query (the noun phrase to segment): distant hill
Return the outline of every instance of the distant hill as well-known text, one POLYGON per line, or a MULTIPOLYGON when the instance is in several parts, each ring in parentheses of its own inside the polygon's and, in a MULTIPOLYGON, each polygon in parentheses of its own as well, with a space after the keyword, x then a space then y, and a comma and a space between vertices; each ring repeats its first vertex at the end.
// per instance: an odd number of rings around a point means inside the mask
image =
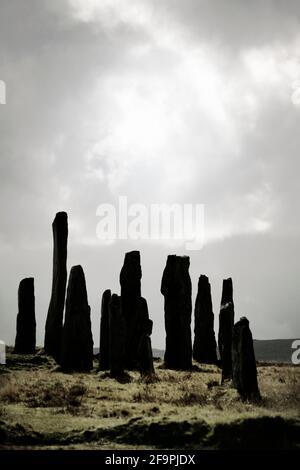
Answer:
MULTIPOLYGON (((266 362, 274 362, 291 363, 292 350, 291 346, 294 340, 294 339, 274 339, 270 340, 254 340, 254 344, 255 354, 257 361, 266 362)), ((157 358, 163 358, 164 354, 164 350, 153 348, 153 356, 157 358)), ((94 348, 94 352, 96 355, 99 351, 98 348, 94 348)))
POLYGON ((294 339, 276 339, 272 340, 254 340, 254 346, 256 358, 258 361, 273 362, 278 362, 291 363, 291 358, 293 351, 291 347, 294 339))
MULTIPOLYGON (((294 339, 276 339, 272 340, 254 340, 254 346, 255 354, 257 361, 268 362, 278 362, 291 363, 291 356, 293 351, 291 348, 294 339)), ((164 352, 163 350, 153 348, 153 353, 154 357, 159 357, 163 358, 164 352)))

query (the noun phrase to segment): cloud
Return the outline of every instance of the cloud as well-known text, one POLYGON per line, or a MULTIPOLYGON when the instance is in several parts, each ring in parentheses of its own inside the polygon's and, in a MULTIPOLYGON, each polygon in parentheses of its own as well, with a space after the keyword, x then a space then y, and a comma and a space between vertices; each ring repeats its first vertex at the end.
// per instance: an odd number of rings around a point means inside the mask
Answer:
MULTIPOLYGON (((269 264, 264 265, 263 249, 269 242, 280 255, 279 266, 286 266, 286 260, 298 259, 294 238, 299 234, 298 205, 299 139, 298 126, 300 110, 297 97, 300 74, 298 55, 300 36, 298 31, 299 5, 297 1, 255 1, 250 4, 240 1, 210 1, 102 0, 26 1, 4 0, 1 5, 0 32, 1 78, 6 84, 6 104, 0 106, 0 206, 1 214, 0 251, 10 270, 1 274, 2 291, 1 310, 7 312, 0 321, 11 342, 13 331, 9 320, 16 309, 16 292, 19 278, 32 271, 37 277, 38 315, 42 324, 47 307, 51 282, 51 222, 57 210, 68 210, 70 223, 69 261, 86 265, 95 322, 101 290, 111 285, 118 289, 117 280, 124 251, 133 248, 131 242, 100 246, 96 236, 96 209, 100 203, 116 203, 120 195, 127 195, 130 203, 204 203, 205 207, 207 245, 203 252, 192 253, 199 262, 193 271, 194 279, 205 269, 216 280, 232 270, 237 279, 239 301, 243 311, 252 292, 256 292, 254 309, 274 321, 268 336, 292 335, 295 328, 297 290, 292 280, 296 273, 296 265, 285 278, 284 285, 292 300, 284 326, 280 329, 280 298, 273 302, 272 291, 280 282, 268 276, 269 264), (234 247, 241 246, 256 258, 257 268, 250 268, 265 279, 267 295, 259 289, 259 279, 249 273, 251 284, 238 284, 251 260, 246 257, 245 266, 238 263, 242 252, 234 247), (102 267, 108 265, 111 271, 100 274, 102 267)), ((163 244, 138 242, 134 245, 144 253, 145 288, 158 332, 162 322, 161 302, 156 301, 160 278, 168 248, 163 244)), ((258 324, 257 335, 268 333, 255 312, 258 324)), ((154 332, 160 344, 163 335, 154 332)))

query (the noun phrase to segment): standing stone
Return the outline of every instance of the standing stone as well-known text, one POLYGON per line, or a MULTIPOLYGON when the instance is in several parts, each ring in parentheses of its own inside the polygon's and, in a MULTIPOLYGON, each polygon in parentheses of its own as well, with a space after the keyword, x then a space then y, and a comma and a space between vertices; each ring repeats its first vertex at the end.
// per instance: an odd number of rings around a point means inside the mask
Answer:
POLYGON ((99 370, 107 370, 110 368, 109 355, 109 303, 111 299, 111 290, 105 290, 102 297, 101 311, 100 332, 100 337, 99 360, 99 370))
POLYGON ((231 277, 223 280, 221 303, 220 313, 219 318, 219 324, 218 345, 221 363, 222 371, 222 383, 226 380, 231 379, 232 375, 232 355, 231 351, 232 347, 232 339, 234 320, 233 286, 231 277))
POLYGON ((67 214, 64 212, 59 212, 56 215, 52 225, 54 249, 53 250, 53 266, 52 289, 45 330, 45 337, 44 346, 45 352, 53 357, 58 363, 60 358, 62 337, 63 317, 67 277, 67 249, 68 225, 67 214))
POLYGON ((140 251, 133 251, 125 254, 124 263, 120 273, 121 297, 121 306, 126 325, 125 365, 128 369, 136 368, 138 360, 138 348, 140 340, 140 318, 143 308, 143 303, 141 300, 141 280, 142 274, 140 260, 140 251))
POLYGON ((192 305, 191 296, 191 282, 189 274, 189 266, 190 262, 189 257, 183 256, 169 255, 167 261, 162 278, 161 291, 164 297, 165 322, 166 336, 166 347, 164 361, 167 368, 180 370, 190 370, 192 365, 191 319, 192 305))
POLYGON ((226 304, 221 306, 219 318, 219 329, 218 344, 221 362, 222 374, 222 383, 226 380, 231 379, 232 375, 232 339, 234 320, 234 312, 233 305, 230 301, 226 304))
POLYGON ((65 321, 63 328, 62 340, 61 368, 65 371, 90 371, 93 367, 93 341, 91 328, 90 309, 88 303, 86 285, 84 273, 82 267, 79 265, 72 267, 70 274, 67 291, 65 321))
POLYGON ((246 317, 242 317, 234 326, 233 331, 232 346, 233 386, 236 388, 243 399, 254 400, 260 399, 260 394, 257 379, 257 373, 255 355, 254 351, 252 334, 249 326, 249 322, 246 317))
POLYGON ((153 362, 153 356, 151 343, 151 339, 150 337, 152 333, 153 324, 152 320, 147 319, 143 326, 144 331, 141 332, 141 337, 139 346, 138 350, 139 362, 139 369, 142 376, 150 376, 155 374, 153 362))
POLYGON ((125 319, 122 313, 121 301, 121 297, 116 294, 112 294, 109 306, 109 350, 110 368, 110 372, 112 377, 121 377, 124 373, 125 356, 126 336, 126 326, 125 319))
POLYGON ((200 275, 198 283, 198 291, 195 304, 195 325, 194 330, 195 334, 193 348, 193 358, 200 363, 213 364, 217 364, 217 359, 216 342, 214 330, 214 316, 212 308, 211 289, 208 277, 204 275, 200 275))
POLYGON ((35 308, 34 283, 34 278, 26 278, 20 281, 18 292, 18 309, 16 335, 14 352, 20 354, 34 354, 36 346, 36 331, 35 308))

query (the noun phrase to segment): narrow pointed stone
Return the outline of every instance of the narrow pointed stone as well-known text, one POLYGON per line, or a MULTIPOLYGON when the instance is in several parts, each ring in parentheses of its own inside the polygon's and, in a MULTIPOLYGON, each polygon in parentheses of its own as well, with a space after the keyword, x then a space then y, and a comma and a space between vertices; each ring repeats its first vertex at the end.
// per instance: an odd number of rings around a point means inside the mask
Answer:
POLYGON ((93 341, 91 328, 90 309, 88 302, 85 278, 82 266, 73 266, 70 273, 67 292, 65 320, 63 328, 62 341, 61 368, 65 371, 90 371, 93 367, 93 341))
POLYGON ((68 228, 68 223, 67 214, 64 212, 59 212, 56 215, 52 225, 53 235, 53 265, 52 288, 51 297, 46 321, 44 347, 45 352, 53 357, 58 362, 59 362, 61 351, 63 321, 67 276, 67 250, 68 228))
POLYGON ((257 373, 255 355, 254 351, 252 334, 249 326, 249 322, 246 317, 242 317, 234 326, 233 330, 232 349, 233 377, 233 386, 236 388, 243 399, 252 400, 260 400, 260 395, 257 379, 257 373))
POLYGON ((14 352, 20 354, 34 354, 36 350, 36 330, 35 307, 34 284, 34 278, 26 278, 20 281, 18 292, 18 309, 16 335, 14 352))
POLYGON ((222 373, 222 383, 226 380, 231 379, 232 375, 232 339, 234 320, 233 286, 232 279, 228 278, 223 280, 221 303, 220 313, 219 318, 219 324, 218 345, 221 363, 222 373))
POLYGON ((213 364, 217 364, 217 357, 216 342, 214 328, 214 316, 212 308, 211 292, 211 288, 208 277, 204 275, 200 275, 198 283, 198 290, 195 305, 195 321, 194 332, 195 334, 193 348, 193 358, 200 363, 213 364))
POLYGON ((102 297, 101 310, 100 333, 100 337, 99 360, 99 370, 109 370, 110 365, 109 356, 109 303, 111 299, 111 290, 105 290, 102 297))
POLYGON ((163 274, 161 286, 161 292, 164 297, 165 323, 166 335, 166 346, 164 360, 166 367, 172 369, 190 370, 192 365, 191 319, 192 305, 191 296, 191 282, 189 274, 189 266, 190 262, 189 257, 184 256, 168 255, 167 262, 163 274))
POLYGON ((109 306, 109 347, 110 369, 111 376, 116 378, 122 376, 124 373, 125 356, 126 336, 126 324, 125 319, 122 313, 121 302, 121 297, 116 294, 112 294, 109 306))
POLYGON ((222 374, 222 383, 226 380, 231 379, 232 375, 232 340, 234 320, 234 312, 233 305, 230 301, 226 304, 221 306, 219 318, 219 329, 218 344, 221 362, 222 374))

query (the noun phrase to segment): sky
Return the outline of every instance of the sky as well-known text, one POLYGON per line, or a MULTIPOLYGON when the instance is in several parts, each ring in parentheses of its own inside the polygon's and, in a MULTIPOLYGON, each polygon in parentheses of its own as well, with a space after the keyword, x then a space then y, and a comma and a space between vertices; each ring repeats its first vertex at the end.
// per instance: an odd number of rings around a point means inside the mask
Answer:
POLYGON ((300 3, 296 0, 254 0, 250 3, 239 0, 53 0, 0 0, 0 78, 6 87, 6 104, 0 104, 0 339, 13 345, 15 334, 18 284, 23 277, 35 277, 37 344, 43 344, 44 328, 51 292, 52 260, 52 222, 57 211, 66 210, 69 218, 68 269, 80 263, 85 271, 92 321, 94 345, 98 347, 101 295, 107 287, 119 294, 119 274, 126 251, 140 250, 142 266, 142 294, 147 299, 150 316, 154 322, 152 341, 154 347, 163 348, 165 339, 163 303, 160 282, 168 254, 189 255, 194 301, 200 274, 207 274, 211 282, 216 332, 223 279, 232 276, 236 319, 247 315, 255 339, 300 337, 299 241, 300 229, 299 213, 300 81, 300 3), (113 204, 117 209, 119 196, 126 196, 129 204, 204 204, 205 245, 200 250, 188 251, 184 242, 175 244, 164 240, 121 240, 105 243, 97 237, 97 207, 102 204, 113 204))

